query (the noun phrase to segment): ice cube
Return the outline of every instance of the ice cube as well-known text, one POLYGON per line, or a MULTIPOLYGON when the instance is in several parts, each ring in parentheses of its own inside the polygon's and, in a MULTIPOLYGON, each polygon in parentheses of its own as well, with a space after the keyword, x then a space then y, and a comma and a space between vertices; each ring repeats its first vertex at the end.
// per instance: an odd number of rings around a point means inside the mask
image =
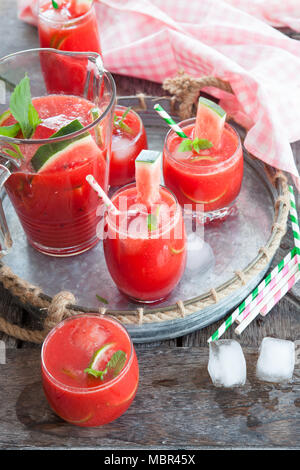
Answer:
POLYGON ((74 324, 70 334, 70 343, 77 348, 87 351, 91 354, 93 353, 103 345, 107 342, 108 333, 102 326, 91 319, 86 318, 84 321, 80 321, 74 322, 74 324))
POLYGON ((287 382, 292 379, 295 362, 295 344, 291 341, 269 337, 265 337, 260 345, 259 356, 256 368, 256 376, 261 380, 271 382, 287 382))
POLYGON ((139 214, 141 215, 138 215, 129 222, 128 229, 128 236, 134 239, 144 239, 148 238, 148 230, 147 215, 143 214, 139 214))
POLYGON ((186 271, 201 273, 203 271, 207 272, 210 269, 214 267, 215 262, 215 258, 212 250, 209 244, 202 239, 195 231, 187 235, 187 256, 186 271))
POLYGON ((213 383, 215 386, 232 387, 241 386, 245 384, 246 380, 246 361, 240 344, 235 340, 225 340, 220 340, 209 343, 209 354, 208 371, 213 383))
POLYGON ((134 149, 133 147, 132 140, 125 137, 122 137, 122 139, 113 139, 112 144, 112 152, 114 153, 114 157, 112 157, 116 160, 129 160, 134 153, 134 149))

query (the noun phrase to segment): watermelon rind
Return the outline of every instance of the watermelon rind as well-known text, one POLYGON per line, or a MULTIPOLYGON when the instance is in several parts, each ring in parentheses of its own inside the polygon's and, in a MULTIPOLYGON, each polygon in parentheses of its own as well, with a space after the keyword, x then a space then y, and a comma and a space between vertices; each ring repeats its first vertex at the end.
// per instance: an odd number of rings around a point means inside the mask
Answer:
POLYGON ((200 97, 199 100, 199 104, 201 104, 209 108, 216 113, 222 118, 225 116, 226 119, 226 111, 216 103, 206 98, 202 97, 200 97))
POLYGON ((4 123, 11 115, 11 114, 10 110, 5 111, 3 114, 0 115, 0 125, 1 127, 3 123, 4 125, 4 123))
MULTIPOLYGON (((34 155, 31 160, 31 164, 33 168, 37 171, 43 170, 52 163, 63 154, 65 149, 70 147, 76 145, 77 141, 84 138, 91 139, 89 132, 85 132, 78 136, 58 142, 45 144, 40 146, 34 155)), ((49 138, 54 138, 68 135, 83 129, 83 125, 76 119, 60 129, 49 138)))
POLYGON ((161 157, 162 153, 160 151, 146 150, 142 150, 138 156, 135 161, 137 165, 138 164, 141 163, 154 164, 154 163, 159 161, 161 157))
POLYGON ((92 358, 91 362, 89 366, 90 368, 97 369, 99 361, 102 357, 106 351, 113 347, 115 343, 108 343, 104 345, 101 348, 95 352, 92 358))
MULTIPOLYGON (((95 126, 95 134, 97 143, 99 147, 102 147, 104 144, 104 140, 103 138, 101 124, 97 124, 99 125, 95 126)), ((100 109, 97 107, 95 107, 90 110, 92 117, 93 121, 97 120, 100 116, 100 109)))
POLYGON ((196 119, 194 133, 194 137, 202 139, 206 139, 212 143, 213 147, 218 148, 220 144, 226 118, 226 112, 219 105, 212 101, 204 97, 200 97, 199 99, 196 119))

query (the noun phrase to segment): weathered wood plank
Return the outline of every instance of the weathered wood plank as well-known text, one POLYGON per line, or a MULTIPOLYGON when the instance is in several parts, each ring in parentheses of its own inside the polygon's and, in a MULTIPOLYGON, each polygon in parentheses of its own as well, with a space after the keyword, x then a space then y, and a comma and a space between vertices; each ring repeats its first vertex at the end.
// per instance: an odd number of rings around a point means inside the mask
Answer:
POLYGON ((282 385, 259 382, 255 377, 255 367, 257 356, 257 348, 244 349, 248 368, 247 381, 244 387, 229 389, 217 388, 213 386, 207 371, 208 348, 170 348, 158 349, 138 350, 140 369, 140 383, 136 399, 125 415, 108 425, 98 428, 81 428, 70 425, 59 419, 49 408, 41 388, 39 350, 9 350, 7 364, 1 366, 0 411, 0 448, 131 448, 169 448, 240 448, 299 448, 300 369, 298 364, 292 383, 282 385))

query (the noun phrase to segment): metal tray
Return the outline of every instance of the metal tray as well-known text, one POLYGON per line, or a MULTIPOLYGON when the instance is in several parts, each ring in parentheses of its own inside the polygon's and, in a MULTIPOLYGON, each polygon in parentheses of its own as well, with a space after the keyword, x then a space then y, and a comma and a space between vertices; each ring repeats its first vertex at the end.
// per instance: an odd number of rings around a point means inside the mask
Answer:
MULTIPOLYGON (((267 177, 263 165, 245 153, 245 170, 241 193, 236 201, 237 213, 218 226, 205 227, 203 244, 201 253, 196 258, 193 251, 189 251, 186 271, 179 285, 165 301, 151 306, 144 306, 147 311, 165 308, 176 304, 179 300, 193 302, 193 299, 230 282, 236 271, 244 270, 255 261, 261 247, 266 246, 272 235, 272 227, 274 220, 275 203, 278 193, 267 177)), ((104 258, 101 242, 91 250, 78 256, 66 258, 54 258, 41 254, 28 245, 22 228, 8 198, 4 195, 4 207, 13 240, 13 247, 10 253, 3 258, 3 262, 9 266, 16 275, 41 288, 45 294, 51 297, 63 290, 71 291, 75 295, 78 305, 86 311, 96 311, 101 307, 107 307, 108 312, 137 310, 141 305, 130 302, 119 292, 109 275, 104 258), (108 305, 101 304, 95 294, 107 299, 108 305)), ((183 318, 179 317, 172 320, 155 322, 151 321, 140 324, 127 324, 126 326, 134 342, 139 343, 175 338, 204 327, 222 318, 248 295, 264 276, 271 263, 267 263, 262 271, 245 285, 215 304, 204 308, 183 318)), ((139 113, 145 125, 150 149, 161 150, 168 127, 153 109, 155 98, 148 97, 142 101, 146 109, 139 108, 140 100, 136 97, 120 97, 117 102, 126 106, 132 105, 139 113)), ((163 102, 163 107, 169 109, 169 101, 163 102)))

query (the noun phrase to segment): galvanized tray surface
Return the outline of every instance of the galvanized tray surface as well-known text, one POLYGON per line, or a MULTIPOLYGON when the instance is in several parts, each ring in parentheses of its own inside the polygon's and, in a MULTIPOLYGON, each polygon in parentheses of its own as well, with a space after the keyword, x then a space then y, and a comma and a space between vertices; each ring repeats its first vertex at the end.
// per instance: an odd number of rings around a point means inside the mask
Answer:
MULTIPOLYGON (((270 238, 274 215, 274 205, 277 195, 276 191, 266 177, 263 167, 258 161, 254 160, 245 151, 245 170, 241 192, 236 202, 237 213, 218 226, 206 227, 203 232, 196 230, 196 235, 192 233, 191 224, 187 223, 189 236, 194 240, 193 249, 189 250, 186 270, 180 283, 166 301, 151 306, 147 305, 147 309, 172 306, 178 301, 191 300, 230 281, 236 271, 243 270, 255 260, 261 247, 266 245, 270 238)), ((10 253, 3 258, 4 263, 8 265, 16 275, 42 288, 44 293, 51 297, 63 290, 71 291, 75 295, 78 305, 91 310, 104 306, 110 311, 135 310, 142 305, 130 302, 117 288, 110 277, 106 266, 101 242, 91 250, 78 256, 66 258, 54 258, 41 254, 28 245, 22 228, 8 198, 4 196, 4 207, 13 240, 13 247, 10 253), (108 303, 103 305, 97 298, 96 294, 106 299, 108 303)), ((268 269, 268 266, 246 285, 234 291, 232 295, 215 304, 190 315, 170 321, 144 323, 141 325, 126 325, 134 342, 149 342, 178 337, 204 327, 222 318, 248 295, 263 277, 268 269)), ((146 98, 147 110, 138 110, 146 128, 149 148, 162 151, 165 135, 169 129, 153 109, 154 99, 146 98)), ((123 97, 118 100, 119 104, 131 105, 138 109, 139 100, 134 97, 123 97)), ((163 102, 164 107, 168 108, 168 103, 163 102)))

